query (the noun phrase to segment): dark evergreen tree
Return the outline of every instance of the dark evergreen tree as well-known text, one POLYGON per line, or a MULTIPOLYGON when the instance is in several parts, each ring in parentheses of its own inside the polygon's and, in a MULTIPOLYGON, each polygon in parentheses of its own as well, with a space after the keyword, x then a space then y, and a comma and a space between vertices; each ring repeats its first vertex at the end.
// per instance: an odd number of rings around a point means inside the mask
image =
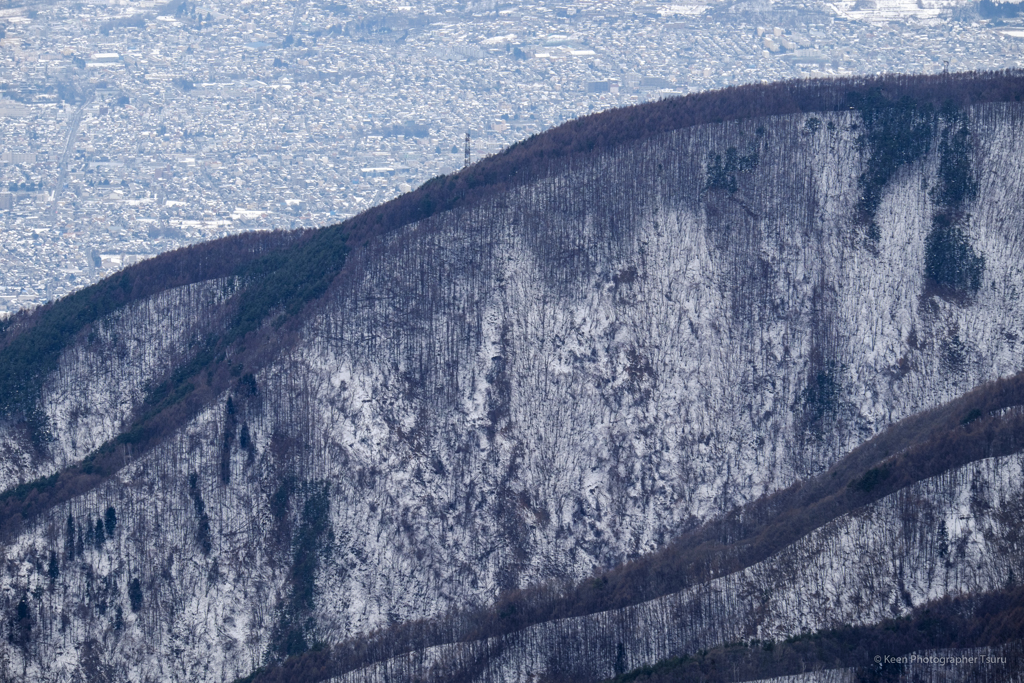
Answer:
POLYGON ((91 519, 87 517, 84 524, 85 528, 85 535, 83 541, 83 551, 86 546, 90 547, 95 545, 95 528, 92 523, 91 519))
POLYGON ((97 518, 95 524, 94 539, 95 545, 97 549, 101 548, 104 544, 106 539, 104 529, 104 524, 102 518, 97 518))
POLYGON ((230 483, 231 471, 231 451, 237 424, 237 419, 235 413, 235 407, 231 396, 229 396, 227 402, 220 462, 220 479, 222 484, 226 485, 230 483))
POLYGON ((191 473, 189 480, 190 495, 193 501, 195 510, 198 520, 197 541, 204 555, 209 555, 212 547, 209 517, 205 510, 205 503, 198 488, 198 477, 196 473, 191 473))
POLYGON ((75 558, 76 552, 75 553, 76 530, 73 517, 70 513, 67 518, 65 534, 65 557, 67 561, 71 561, 75 558))
POLYGON ((58 558, 56 552, 51 551, 49 559, 47 572, 52 584, 59 576, 60 571, 58 558))
POLYGON ((141 583, 137 577, 131 580, 128 593, 130 604, 132 611, 137 613, 142 609, 143 603, 143 593, 141 587, 141 583))
POLYGON ((109 506, 105 512, 105 517, 104 521, 106 533, 108 537, 112 537, 117 525, 117 517, 115 508, 113 506, 109 506))
POLYGON ((31 639, 31 632, 33 625, 33 621, 30 608, 28 603, 27 596, 23 596, 17 605, 10 621, 8 638, 11 643, 23 648, 27 647, 31 639))

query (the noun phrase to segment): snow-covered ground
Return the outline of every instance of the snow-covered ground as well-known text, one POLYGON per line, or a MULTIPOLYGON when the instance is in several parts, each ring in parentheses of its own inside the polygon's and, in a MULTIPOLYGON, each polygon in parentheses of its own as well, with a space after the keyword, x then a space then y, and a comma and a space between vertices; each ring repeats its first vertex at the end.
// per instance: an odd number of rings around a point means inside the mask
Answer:
POLYGON ((450 671, 472 671, 484 652, 491 654, 473 679, 491 682, 527 681, 570 671, 594 681, 615 676, 616 659, 624 655, 626 671, 669 658, 734 642, 771 641, 848 624, 870 624, 909 612, 911 607, 947 595, 958 595, 1002 589, 1010 576, 1024 568, 1018 549, 1018 527, 1024 483, 1024 454, 984 460, 913 485, 864 508, 826 524, 774 556, 743 570, 683 591, 623 609, 545 623, 489 641, 439 646, 391 660, 335 679, 339 683, 415 680, 439 665, 450 671))
MULTIPOLYGON (((825 469, 850 449, 904 416, 943 403, 982 382, 1022 370, 1024 259, 1021 106, 992 104, 970 112, 979 195, 970 206, 966 232, 986 266, 975 300, 955 303, 924 295, 924 243, 931 225, 937 153, 900 171, 887 187, 878 213, 881 240, 869 250, 853 217, 866 157, 857 144, 856 113, 823 115, 816 130, 803 115, 697 127, 554 167, 551 174, 477 206, 439 215, 352 251, 349 262, 295 346, 256 373, 257 393, 232 392, 236 426, 229 427, 226 395, 100 488, 55 509, 3 549, 1 608, 11 615, 23 599, 34 625, 28 643, 0 642, 0 673, 69 682, 88 666, 129 680, 231 680, 261 664, 293 594, 287 583, 307 502, 327 485, 331 533, 320 539, 310 638, 332 642, 392 623, 491 601, 499 591, 550 579, 575 579, 657 548, 678 531, 825 469), (64 555, 66 519, 93 521, 114 505, 120 522, 112 538, 68 562, 64 555), (738 191, 706 190, 708 162, 731 147, 760 154, 757 169, 737 174, 738 191), (210 553, 202 552, 199 496, 210 528, 210 553), (130 606, 129 586, 137 578, 143 599, 137 613, 130 606), (58 577, 47 575, 50 553, 61 559, 58 577), (808 399, 831 386, 820 405, 808 399), (253 446, 239 443, 243 424, 253 446)), ((143 387, 187 354, 181 347, 217 325, 224 282, 159 296, 103 323, 110 339, 127 339, 124 353, 70 348, 43 398, 55 436, 44 463, 24 457, 13 425, 1 429, 7 485, 64 467, 120 428, 143 387)), ((898 553, 883 554, 895 527, 879 505, 859 531, 837 529, 804 539, 792 562, 820 562, 777 596, 818 595, 817 601, 770 606, 758 623, 763 635, 797 632, 826 623, 826 605, 851 619, 880 618, 895 609, 886 595, 898 553), (851 565, 842 545, 881 555, 851 565)), ((951 570, 914 577, 909 589, 913 601, 995 585, 1007 562, 997 549, 972 542, 951 570)), ((723 613, 746 614, 745 590, 765 591, 776 578, 768 564, 707 587, 723 613)), ((667 631, 630 655, 630 663, 647 661, 681 642, 667 631)), ((710 642, 748 621, 715 619, 687 638, 710 642)), ((961 495, 963 469, 926 496, 961 495)), ((974 539, 956 518, 948 521, 949 534, 974 539)), ((534 660, 511 661, 508 671, 530 671, 534 660)), ((977 464, 994 485, 1011 485, 977 464)))

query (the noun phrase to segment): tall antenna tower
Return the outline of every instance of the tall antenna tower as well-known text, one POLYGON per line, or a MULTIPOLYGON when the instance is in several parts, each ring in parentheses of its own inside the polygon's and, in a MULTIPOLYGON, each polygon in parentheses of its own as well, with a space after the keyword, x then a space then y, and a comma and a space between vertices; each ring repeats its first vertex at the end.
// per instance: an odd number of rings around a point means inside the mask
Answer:
POLYGON ((464 167, 468 167, 470 163, 471 151, 471 140, 470 133, 471 132, 467 131, 465 137, 465 154, 464 167))

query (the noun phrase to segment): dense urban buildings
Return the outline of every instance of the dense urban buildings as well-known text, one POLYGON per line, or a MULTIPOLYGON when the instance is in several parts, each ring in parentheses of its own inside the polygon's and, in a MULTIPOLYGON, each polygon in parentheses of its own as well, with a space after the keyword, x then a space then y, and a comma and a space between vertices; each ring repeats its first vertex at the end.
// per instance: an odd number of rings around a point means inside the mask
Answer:
POLYGON ((984 19, 975 5, 938 1, 738 2, 639 5, 625 2, 445 3, 406 5, 387 1, 350 3, 271 0, 203 1, 109 0, 105 2, 4 3, 0 18, 0 315, 54 298, 157 252, 239 231, 329 225, 463 164, 467 130, 474 160, 572 117, 617 106, 738 83, 856 73, 956 71, 1021 67, 1024 32, 1012 19, 984 19))

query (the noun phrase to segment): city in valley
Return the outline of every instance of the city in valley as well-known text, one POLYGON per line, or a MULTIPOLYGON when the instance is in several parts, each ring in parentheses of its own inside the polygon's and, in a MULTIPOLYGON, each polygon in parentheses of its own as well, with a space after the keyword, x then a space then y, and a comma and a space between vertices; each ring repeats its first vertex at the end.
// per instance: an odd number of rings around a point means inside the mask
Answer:
POLYGON ((51 300, 155 253, 240 231, 329 225, 465 164, 466 132, 473 161, 573 117, 614 107, 740 83, 858 73, 959 71, 1021 67, 1024 28, 997 5, 952 3, 941 0, 880 0, 638 5, 622 2, 451 3, 421 4, 203 0, 78 2, 5 3, 0 10, 0 315, 51 300))

